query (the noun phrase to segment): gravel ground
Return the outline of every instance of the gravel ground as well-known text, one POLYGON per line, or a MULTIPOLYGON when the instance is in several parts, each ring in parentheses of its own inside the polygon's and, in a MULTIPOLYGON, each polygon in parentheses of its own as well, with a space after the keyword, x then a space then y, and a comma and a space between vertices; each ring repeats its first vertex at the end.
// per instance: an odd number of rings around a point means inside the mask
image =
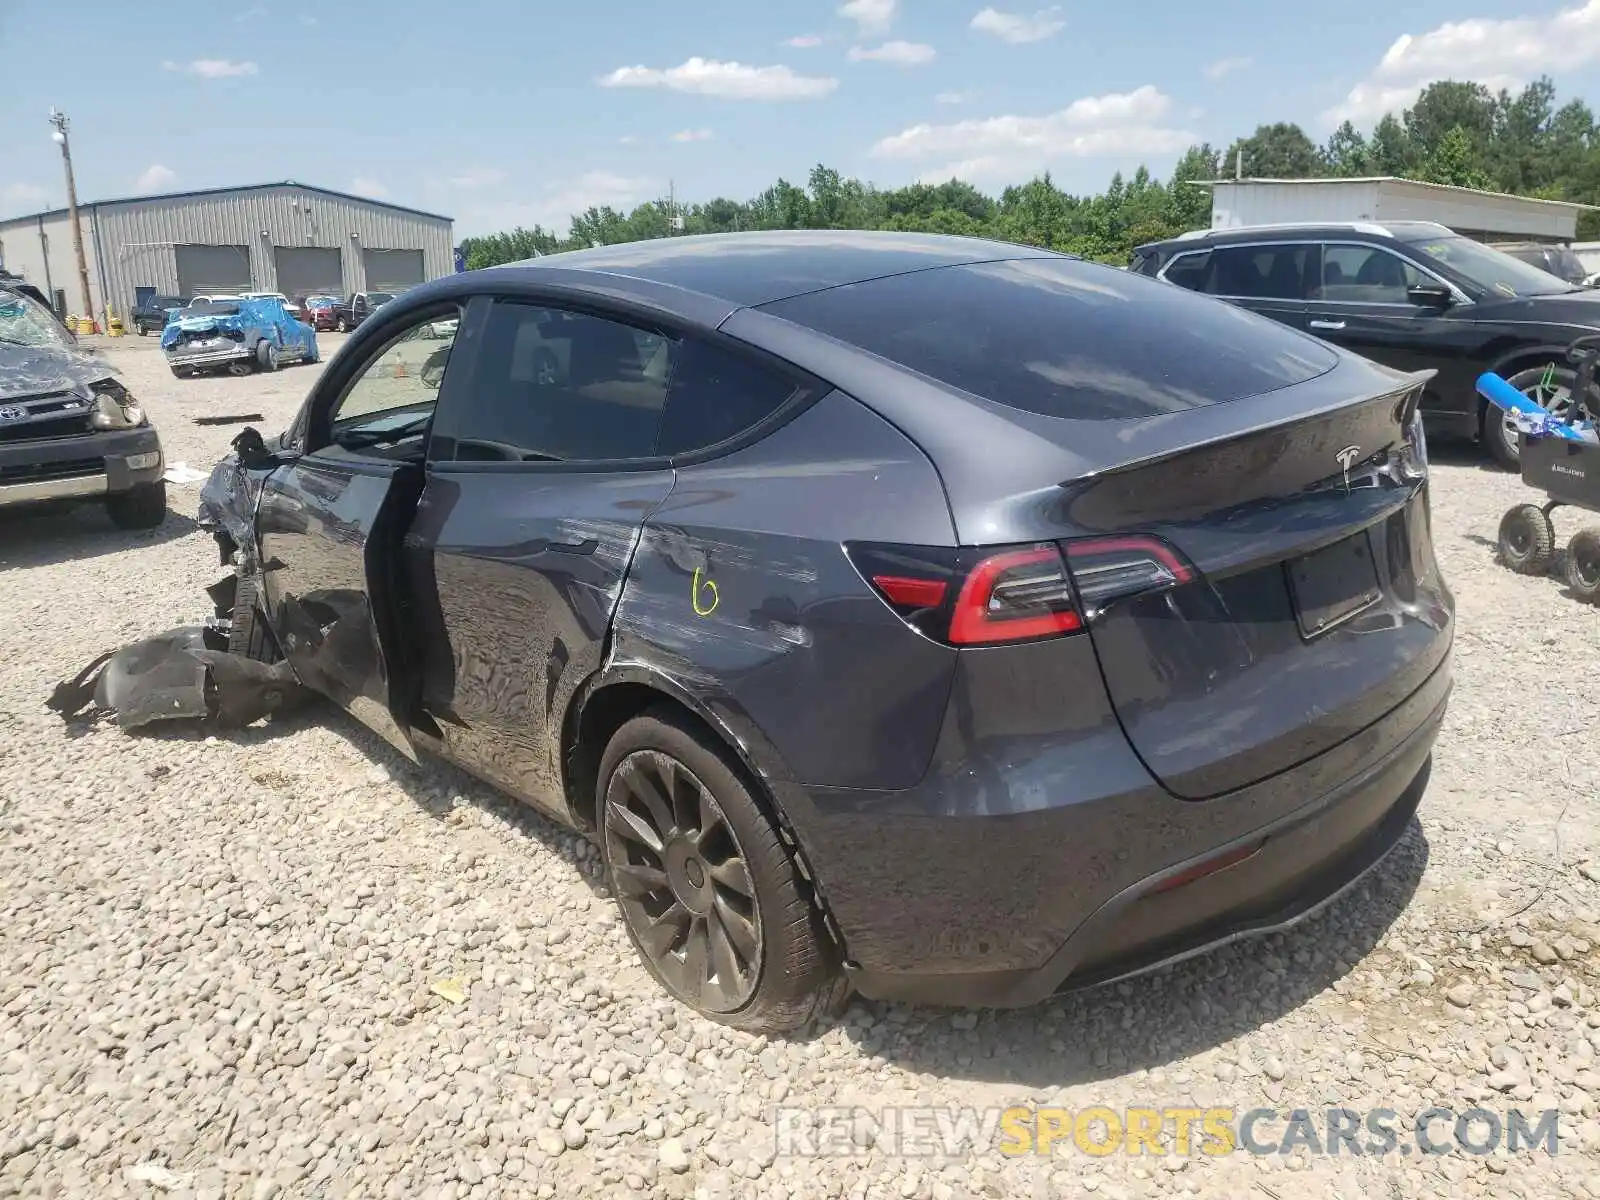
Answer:
MULTIPOLYGON (((215 551, 192 525, 196 488, 172 488, 172 518, 154 535, 118 534, 96 509, 4 519, 0 535, 0 1079, 0 1194, 38 1196, 453 1197, 605 1195, 859 1197, 1255 1195, 1269 1197, 1600 1196, 1600 909, 1595 678, 1600 674, 1600 612, 1571 600, 1557 580, 1518 578, 1492 562, 1497 519, 1522 491, 1519 481, 1436 446, 1435 540, 1458 600, 1457 689, 1418 828, 1361 889, 1291 935, 1243 943, 1153 976, 1017 1013, 951 1013, 854 1002, 842 1021, 793 1041, 764 1041, 702 1022, 665 1000, 635 964, 586 845, 446 766, 411 767, 341 714, 323 709, 236 737, 130 736, 108 727, 73 734, 41 706, 52 685, 123 641, 204 616, 215 551), (901 1156, 867 1143, 852 1157, 774 1157, 775 1107, 860 1104, 1270 1107, 1561 1109, 1560 1153, 1422 1156, 1003 1156, 992 1142, 952 1159, 901 1156), (459 1003, 431 989, 459 980, 459 1003)), ((103 342, 160 425, 169 458, 207 470, 236 430, 194 426, 202 413, 261 411, 270 430, 286 423, 319 366, 254 378, 175 382, 151 339, 103 342)))

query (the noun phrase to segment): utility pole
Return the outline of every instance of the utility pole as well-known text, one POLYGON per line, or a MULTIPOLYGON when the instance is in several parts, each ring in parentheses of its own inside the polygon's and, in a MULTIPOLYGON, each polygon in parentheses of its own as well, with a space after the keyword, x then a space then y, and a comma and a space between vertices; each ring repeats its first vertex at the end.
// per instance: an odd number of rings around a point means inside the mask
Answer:
POLYGON ((68 132, 69 122, 66 115, 52 107, 49 120, 54 130, 52 138, 61 147, 65 169, 69 215, 73 236, 79 280, 83 298, 85 316, 94 319, 92 296, 90 290, 89 277, 77 200, 68 132))

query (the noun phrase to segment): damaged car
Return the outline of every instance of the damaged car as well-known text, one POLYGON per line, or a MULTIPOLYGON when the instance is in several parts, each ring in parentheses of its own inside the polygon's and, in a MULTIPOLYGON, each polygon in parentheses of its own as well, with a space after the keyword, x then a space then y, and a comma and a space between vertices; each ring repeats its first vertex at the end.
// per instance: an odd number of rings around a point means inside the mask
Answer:
POLYGON ((164 523, 167 513, 163 452, 159 436, 143 406, 106 361, 80 346, 74 334, 30 292, 0 283, 0 513, 42 502, 93 502, 103 504, 114 524, 125 529, 151 529, 164 523))
POLYGON ((1420 399, 1430 374, 1390 370, 1221 301, 1051 251, 958 237, 804 230, 667 239, 548 256, 426 283, 374 311, 335 357, 283 434, 245 430, 203 488, 200 520, 219 545, 214 641, 333 699, 408 758, 437 753, 593 839, 632 945, 665 991, 715 1021, 766 1034, 796 1029, 848 996, 952 1005, 1017 1006, 1151 969, 1253 933, 1286 929, 1350 891, 1413 827, 1450 690, 1454 603, 1433 555, 1420 399), (429 335, 455 320, 447 347, 429 335))
POLYGON ((226 300, 194 300, 185 308, 173 311, 161 337, 161 345, 174 376, 185 378, 221 368, 235 375, 274 370, 287 364, 320 362, 315 330, 293 317, 278 298, 257 296, 226 300))

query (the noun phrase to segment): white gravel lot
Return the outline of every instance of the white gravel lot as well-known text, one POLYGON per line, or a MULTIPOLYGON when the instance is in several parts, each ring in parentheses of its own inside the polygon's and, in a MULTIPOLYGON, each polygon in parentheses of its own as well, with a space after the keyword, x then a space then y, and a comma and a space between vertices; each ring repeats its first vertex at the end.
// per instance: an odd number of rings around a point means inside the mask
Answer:
MULTIPOLYGON (((97 509, 0 519, 0 1196, 485 1197, 595 1195, 858 1197, 1225 1197, 1600 1196, 1600 833, 1598 829, 1600 613, 1571 599, 1557 580, 1516 577, 1492 561, 1498 517, 1524 490, 1471 453, 1435 447, 1434 537, 1458 602, 1457 688, 1418 830, 1363 888, 1291 935, 1240 944, 1150 977, 1022 1012, 946 1012, 854 1003, 842 1021, 794 1041, 754 1039, 697 1019, 664 998, 636 965, 586 845, 447 766, 414 768, 327 706, 233 738, 70 730, 41 706, 51 687, 106 649, 208 614, 203 588, 219 575, 213 545, 192 524, 198 489, 173 487, 169 524, 151 535, 119 534, 97 509), (950 1159, 902 1156, 868 1145, 852 1157, 775 1158, 775 1107, 914 1104, 1342 1108, 1561 1109, 1559 1154, 1095 1157, 1064 1146, 1054 1157, 1008 1158, 992 1143, 950 1159), (446 978, 463 981, 459 1005, 429 991, 446 978)), ((319 366, 245 379, 173 381, 152 338, 100 341, 159 424, 169 459, 208 470, 237 428, 195 427, 198 414, 262 411, 268 431, 287 423, 319 366)))

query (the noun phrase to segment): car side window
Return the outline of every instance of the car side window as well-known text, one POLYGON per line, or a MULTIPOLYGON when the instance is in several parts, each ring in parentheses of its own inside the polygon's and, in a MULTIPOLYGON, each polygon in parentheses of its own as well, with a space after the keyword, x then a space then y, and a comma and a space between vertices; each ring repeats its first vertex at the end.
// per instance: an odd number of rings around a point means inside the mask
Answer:
POLYGON ((1407 293, 1410 288, 1429 281, 1417 268, 1391 252, 1379 247, 1349 244, 1335 244, 1324 247, 1321 289, 1313 294, 1313 299, 1331 302, 1401 304, 1409 303, 1407 293))
POLYGON ((1169 265, 1164 276, 1166 281, 1192 291, 1205 291, 1208 277, 1211 254, 1209 250, 1180 256, 1169 265))
POLYGON ((389 458, 394 447, 425 436, 445 374, 452 342, 434 335, 435 323, 442 319, 437 313, 392 337, 381 352, 367 362, 342 395, 330 417, 330 441, 346 450, 389 458))
POLYGON ((657 450, 661 456, 685 455, 717 445, 739 435, 767 418, 795 394, 798 385, 785 375, 711 343, 687 338, 680 346, 667 395, 657 450))
POLYGON ((469 387, 442 412, 429 450, 433 461, 543 462, 613 461, 655 458, 667 392, 679 349, 677 341, 662 334, 607 318, 528 303, 502 300, 488 314, 469 387))
POLYGON ((1284 243, 1273 245, 1217 247, 1212 253, 1207 291, 1218 296, 1249 299, 1303 300, 1317 283, 1319 249, 1314 243, 1284 243))

